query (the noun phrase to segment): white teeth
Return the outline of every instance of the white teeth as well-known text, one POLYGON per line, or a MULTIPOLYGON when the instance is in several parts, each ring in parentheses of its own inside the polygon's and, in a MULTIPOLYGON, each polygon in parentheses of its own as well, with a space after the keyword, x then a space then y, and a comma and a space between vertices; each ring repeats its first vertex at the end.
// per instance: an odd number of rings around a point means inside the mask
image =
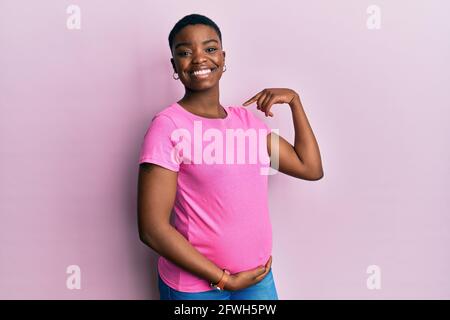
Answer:
POLYGON ((196 71, 191 74, 198 75, 202 75, 207 74, 211 72, 211 69, 206 69, 204 70, 196 71))

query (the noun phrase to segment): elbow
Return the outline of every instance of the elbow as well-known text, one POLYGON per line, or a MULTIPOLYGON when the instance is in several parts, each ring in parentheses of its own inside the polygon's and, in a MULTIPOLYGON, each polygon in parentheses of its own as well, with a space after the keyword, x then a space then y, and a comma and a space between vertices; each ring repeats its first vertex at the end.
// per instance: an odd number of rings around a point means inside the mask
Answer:
POLYGON ((152 247, 153 241, 154 236, 149 227, 144 225, 144 224, 139 222, 138 224, 139 236, 140 241, 145 244, 151 247, 152 247))
POLYGON ((167 235, 168 230, 166 225, 158 225, 157 227, 153 227, 150 232, 150 228, 146 228, 140 227, 139 230, 139 238, 141 242, 142 242, 151 248, 156 251, 159 246, 158 244, 160 244, 162 239, 167 235))
POLYGON ((324 173, 322 168, 321 168, 314 170, 310 170, 306 178, 304 179, 311 181, 317 181, 323 178, 324 177, 324 173))
POLYGON ((314 181, 316 181, 322 179, 324 175, 323 169, 321 168, 314 172, 314 173, 311 180, 314 181))
POLYGON ((151 245, 150 245, 152 241, 151 242, 151 237, 148 232, 142 231, 140 229, 139 234, 139 238, 141 242, 151 247, 151 245))
POLYGON ((311 181, 315 181, 320 180, 322 179, 324 175, 323 172, 320 173, 314 176, 313 177, 311 180, 311 181))
POLYGON ((295 175, 293 175, 297 178, 310 181, 316 181, 322 179, 324 176, 323 168, 320 162, 316 163, 306 163, 302 162, 302 164, 298 169, 295 175))
POLYGON ((157 252, 158 252, 158 243, 155 239, 155 237, 147 233, 140 233, 139 236, 141 242, 153 250, 157 252))
POLYGON ((319 180, 323 178, 323 173, 311 174, 313 173, 304 174, 306 173, 301 173, 299 174, 290 174, 294 177, 298 179, 310 181, 315 181, 319 180))

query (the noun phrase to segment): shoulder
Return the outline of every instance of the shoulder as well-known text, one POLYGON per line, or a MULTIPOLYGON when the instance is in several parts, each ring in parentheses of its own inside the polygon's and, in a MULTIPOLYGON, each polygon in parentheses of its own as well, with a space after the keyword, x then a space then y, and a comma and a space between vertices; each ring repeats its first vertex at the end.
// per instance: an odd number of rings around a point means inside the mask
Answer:
POLYGON ((227 106, 229 107, 227 108, 233 113, 239 115, 243 115, 250 111, 249 110, 242 106, 236 105, 227 106))
POLYGON ((176 118, 177 114, 173 104, 172 105, 166 106, 151 117, 150 120, 147 125, 148 129, 149 130, 153 129, 154 132, 157 129, 173 129, 177 127, 176 122, 176 118))
POLYGON ((233 106, 229 109, 233 111, 232 112, 244 122, 248 124, 252 127, 258 127, 262 128, 269 129, 269 126, 261 119, 252 112, 248 107, 240 106, 233 106))
POLYGON ((162 122, 171 122, 174 124, 175 124, 175 120, 177 116, 178 112, 175 107, 173 103, 172 105, 167 106, 158 112, 153 116, 152 121, 154 121, 157 119, 162 122))
POLYGON ((230 111, 233 115, 234 116, 240 119, 245 122, 253 122, 255 117, 252 112, 248 109, 242 106, 229 106, 229 109, 230 111))
POLYGON ((162 136, 162 135, 166 136, 171 134, 177 127, 174 120, 174 115, 172 110, 172 106, 168 106, 158 112, 151 117, 147 122, 145 136, 162 136))

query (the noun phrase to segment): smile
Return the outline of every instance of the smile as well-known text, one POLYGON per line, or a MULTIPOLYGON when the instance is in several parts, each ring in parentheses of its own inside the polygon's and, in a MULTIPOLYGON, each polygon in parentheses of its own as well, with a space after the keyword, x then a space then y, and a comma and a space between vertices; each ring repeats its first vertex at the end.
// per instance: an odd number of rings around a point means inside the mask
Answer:
POLYGON ((213 71, 214 73, 217 68, 212 68, 210 69, 205 69, 197 71, 191 72, 189 74, 197 78, 207 78, 213 71))

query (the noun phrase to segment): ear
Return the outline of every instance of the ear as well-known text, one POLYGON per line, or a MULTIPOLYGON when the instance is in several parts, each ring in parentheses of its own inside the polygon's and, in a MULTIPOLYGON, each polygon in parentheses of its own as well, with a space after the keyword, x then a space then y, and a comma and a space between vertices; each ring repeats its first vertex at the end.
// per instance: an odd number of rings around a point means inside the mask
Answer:
POLYGON ((172 59, 171 57, 170 61, 174 70, 174 72, 177 72, 176 69, 174 61, 173 57, 172 59))

